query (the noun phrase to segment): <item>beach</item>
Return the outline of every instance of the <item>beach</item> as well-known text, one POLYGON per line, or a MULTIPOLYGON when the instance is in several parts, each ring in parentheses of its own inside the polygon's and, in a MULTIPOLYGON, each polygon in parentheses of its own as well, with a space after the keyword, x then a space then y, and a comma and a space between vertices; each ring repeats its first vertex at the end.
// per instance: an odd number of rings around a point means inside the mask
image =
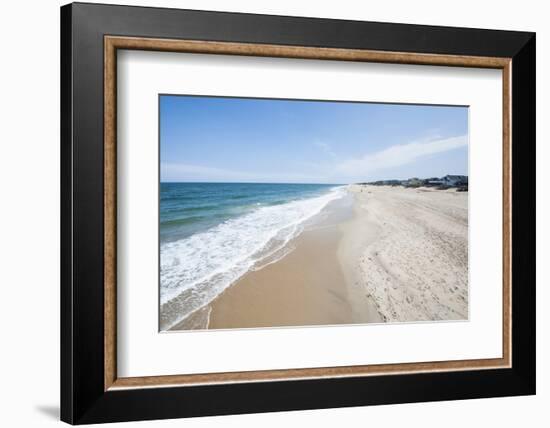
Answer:
POLYGON ((357 275, 366 291, 372 298, 380 315, 385 322, 402 322, 452 320, 463 320, 468 318, 468 193, 454 190, 437 190, 433 188, 421 188, 413 189, 400 187, 372 186, 361 188, 356 186, 352 190, 356 195, 359 214, 355 220, 371 230, 372 238, 364 241, 358 255, 357 275))
MULTIPOLYGON (((245 328, 455 320, 468 319, 468 193, 430 188, 407 188, 400 186, 349 185, 330 189, 331 193, 312 198, 306 215, 299 200, 281 207, 299 213, 290 232, 269 241, 267 256, 258 257, 232 280, 216 290, 206 302, 194 299, 198 288, 186 290, 162 305, 161 312, 175 314, 185 305, 196 300, 195 309, 169 326, 170 330, 245 328)), ((176 265, 172 259, 167 266, 176 265)))

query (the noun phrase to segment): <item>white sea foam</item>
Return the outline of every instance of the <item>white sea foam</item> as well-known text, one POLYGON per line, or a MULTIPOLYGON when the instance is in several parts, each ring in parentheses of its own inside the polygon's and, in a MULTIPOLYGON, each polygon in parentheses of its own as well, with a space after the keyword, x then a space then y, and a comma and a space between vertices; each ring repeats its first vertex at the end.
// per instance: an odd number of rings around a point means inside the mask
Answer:
POLYGON ((227 221, 208 230, 178 241, 162 244, 161 248, 160 301, 163 306, 161 313, 161 329, 167 329, 176 324, 198 309, 211 302, 214 298, 248 271, 264 264, 279 253, 285 254, 284 247, 292 239, 300 234, 306 221, 318 213, 330 202, 345 196, 344 187, 338 187, 321 196, 294 201, 279 205, 260 207, 250 213, 227 221))

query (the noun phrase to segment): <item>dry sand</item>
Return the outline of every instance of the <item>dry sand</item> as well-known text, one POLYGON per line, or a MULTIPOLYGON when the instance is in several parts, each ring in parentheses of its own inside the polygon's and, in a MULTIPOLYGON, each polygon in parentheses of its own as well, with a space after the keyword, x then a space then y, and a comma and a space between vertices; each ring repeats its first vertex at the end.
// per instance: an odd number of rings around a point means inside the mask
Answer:
POLYGON ((360 222, 374 234, 363 247, 357 274, 362 280, 362 285, 374 300, 379 313, 385 321, 415 321, 468 319, 468 192, 444 191, 424 188, 408 189, 400 187, 352 186, 351 190, 356 196, 360 222))
POLYGON ((350 185, 347 197, 329 204, 322 215, 315 219, 300 236, 291 242, 288 254, 275 262, 248 273, 227 289, 209 305, 175 326, 173 330, 196 328, 214 329, 343 324, 382 322, 401 322, 468 319, 468 193, 421 188, 407 189, 400 187, 350 185))

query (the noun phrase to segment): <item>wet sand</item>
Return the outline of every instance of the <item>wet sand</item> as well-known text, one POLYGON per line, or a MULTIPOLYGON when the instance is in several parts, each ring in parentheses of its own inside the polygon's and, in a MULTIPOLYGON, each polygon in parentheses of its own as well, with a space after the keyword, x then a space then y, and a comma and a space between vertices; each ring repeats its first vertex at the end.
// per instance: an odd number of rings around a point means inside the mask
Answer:
POLYGON ((205 312, 209 313, 208 328, 212 329, 344 324, 381 321, 378 314, 364 292, 348 284, 338 253, 344 232, 343 227, 354 215, 353 197, 349 196, 327 205, 322 215, 313 219, 302 234, 290 242, 291 252, 281 259, 258 270, 250 272, 226 290, 193 319, 185 320, 172 329, 186 329, 205 317, 205 312))
POLYGON ((328 205, 321 216, 316 216, 299 236, 289 243, 288 253, 279 260, 246 274, 208 305, 175 326, 172 330, 200 328, 218 329, 343 324, 468 319, 467 192, 352 185, 348 187, 348 196, 328 205))

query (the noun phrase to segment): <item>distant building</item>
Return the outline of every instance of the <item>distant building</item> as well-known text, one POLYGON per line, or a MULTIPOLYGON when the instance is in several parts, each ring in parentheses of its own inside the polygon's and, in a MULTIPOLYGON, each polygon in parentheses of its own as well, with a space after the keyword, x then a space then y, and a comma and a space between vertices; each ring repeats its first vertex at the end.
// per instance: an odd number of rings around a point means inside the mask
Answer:
POLYGON ((436 187, 440 189, 444 189, 452 187, 462 191, 468 191, 468 176, 460 175, 447 175, 441 178, 433 177, 424 179, 416 178, 417 177, 404 180, 382 180, 359 184, 367 184, 380 186, 383 185, 410 187, 414 188, 424 186, 429 186, 436 187))
POLYGON ((420 179, 415 177, 407 180, 405 180, 401 183, 403 186, 410 187, 418 187, 423 185, 424 183, 424 181, 420 179))
POLYGON ((467 186, 468 184, 468 177, 463 175, 446 175, 446 176, 442 178, 442 184, 449 186, 455 187, 458 186, 467 186))

